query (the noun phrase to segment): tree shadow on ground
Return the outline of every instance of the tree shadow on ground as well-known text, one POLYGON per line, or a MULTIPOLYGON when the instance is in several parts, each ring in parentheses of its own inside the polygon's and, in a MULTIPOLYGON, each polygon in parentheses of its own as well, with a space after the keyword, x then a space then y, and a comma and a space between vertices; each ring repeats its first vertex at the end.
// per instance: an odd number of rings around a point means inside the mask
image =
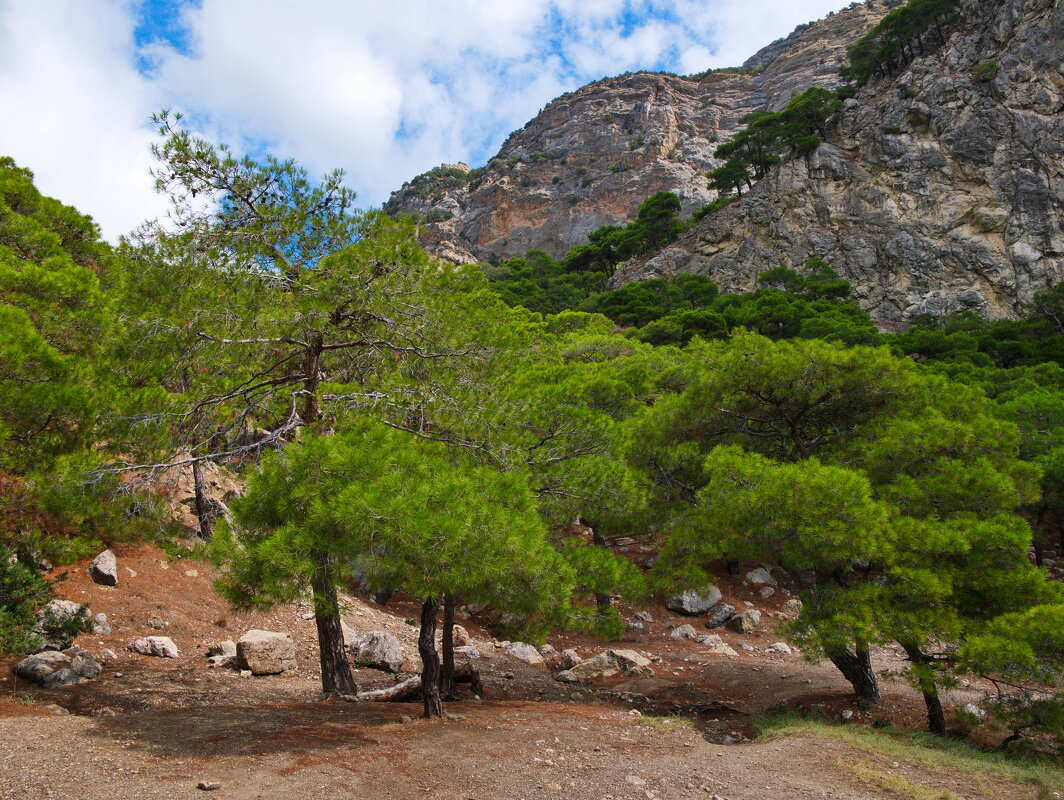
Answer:
POLYGON ((90 735, 129 743, 131 747, 146 749, 157 755, 171 757, 214 757, 262 755, 276 753, 370 746, 381 742, 377 734, 385 728, 399 724, 403 714, 414 716, 419 707, 407 704, 354 705, 338 701, 315 703, 272 703, 252 705, 217 704, 211 706, 152 711, 99 718, 90 735))

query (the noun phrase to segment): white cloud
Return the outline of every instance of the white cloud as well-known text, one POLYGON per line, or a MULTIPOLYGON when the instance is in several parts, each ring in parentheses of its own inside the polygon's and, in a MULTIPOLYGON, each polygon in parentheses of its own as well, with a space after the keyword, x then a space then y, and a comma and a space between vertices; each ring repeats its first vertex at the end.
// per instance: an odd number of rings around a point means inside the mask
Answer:
POLYGON ((737 64, 772 39, 845 4, 840 0, 455 0, 394 0, 384 3, 320 0, 297 4, 282 0, 204 0, 182 12, 189 31, 187 55, 162 44, 141 51, 156 67, 149 77, 138 73, 133 33, 139 0, 36 0, 0 0, 0 103, 7 113, 0 122, 0 150, 36 172, 40 189, 94 215, 112 239, 163 206, 150 190, 147 115, 165 105, 183 109, 212 137, 241 146, 267 146, 279 156, 293 156, 317 173, 342 165, 365 203, 379 203, 406 179, 442 161, 482 161, 554 96, 605 75, 660 65, 680 73, 737 64))

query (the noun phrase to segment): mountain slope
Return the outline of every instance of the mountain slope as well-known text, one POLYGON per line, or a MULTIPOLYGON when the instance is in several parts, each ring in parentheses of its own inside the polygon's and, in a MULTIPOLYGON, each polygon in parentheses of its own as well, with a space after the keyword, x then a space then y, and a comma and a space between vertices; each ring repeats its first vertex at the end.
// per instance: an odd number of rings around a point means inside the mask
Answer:
POLYGON ((556 99, 522 129, 511 134, 500 151, 482 171, 469 171, 465 165, 448 165, 414 179, 394 194, 385 208, 394 213, 410 212, 422 220, 422 243, 437 256, 458 263, 511 257, 537 247, 557 258, 601 225, 623 223, 634 218, 640 201, 660 190, 679 194, 685 212, 693 211, 714 198, 704 174, 718 164, 713 151, 740 129, 739 118, 754 110, 782 108, 792 96, 812 85, 834 87, 838 82, 837 70, 846 48, 888 11, 883 2, 856 5, 800 29, 759 52, 742 67, 684 77, 657 73, 637 73, 599 81, 556 99))
POLYGON ((1059 0, 967 0, 946 45, 916 59, 897 79, 871 84, 837 115, 832 138, 807 158, 792 158, 774 168, 742 201, 714 213, 667 251, 622 265, 612 284, 688 272, 708 274, 729 292, 753 288, 759 272, 785 262, 799 265, 812 255, 825 259, 852 283, 863 306, 884 326, 902 325, 915 315, 972 309, 993 317, 1016 316, 1037 290, 1064 280, 1064 6, 1059 0))

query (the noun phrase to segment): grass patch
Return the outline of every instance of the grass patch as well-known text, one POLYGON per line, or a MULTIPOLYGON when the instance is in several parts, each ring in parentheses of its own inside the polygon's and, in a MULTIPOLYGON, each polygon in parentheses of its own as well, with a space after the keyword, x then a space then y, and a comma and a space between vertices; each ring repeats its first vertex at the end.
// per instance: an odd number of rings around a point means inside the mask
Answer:
POLYGON ((645 715, 639 720, 639 724, 655 728, 679 730, 688 729, 693 731, 695 727, 692 720, 686 717, 665 715, 666 716, 645 715))
POLYGON ((870 786, 890 791, 903 797, 912 798, 912 800, 964 800, 953 792, 931 788, 922 784, 909 780, 903 776, 884 771, 872 762, 862 761, 842 763, 840 759, 839 766, 849 770, 859 779, 870 786))
MULTIPOLYGON (((948 768, 964 773, 983 773, 1013 781, 1031 784, 1046 791, 1064 789, 1064 768, 1048 760, 1040 760, 999 752, 982 750, 960 740, 937 737, 925 732, 894 729, 874 729, 869 726, 852 724, 841 725, 820 720, 804 719, 791 714, 779 714, 757 720, 758 737, 771 737, 799 733, 840 740, 869 753, 887 756, 899 761, 935 768, 948 768)), ((953 795, 913 784, 909 789, 887 786, 880 782, 880 786, 915 800, 953 800, 953 795)), ((911 782, 900 776, 883 774, 874 764, 860 762, 849 765, 862 780, 911 782), (860 774, 865 769, 875 772, 875 776, 860 774)))

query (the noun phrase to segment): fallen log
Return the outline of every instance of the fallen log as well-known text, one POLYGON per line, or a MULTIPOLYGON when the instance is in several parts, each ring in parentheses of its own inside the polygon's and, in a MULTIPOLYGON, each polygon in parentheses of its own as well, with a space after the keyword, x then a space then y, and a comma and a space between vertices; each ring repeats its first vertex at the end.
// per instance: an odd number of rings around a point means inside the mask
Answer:
MULTIPOLYGON (((340 695, 340 699, 350 702, 394 702, 415 699, 420 696, 421 688, 421 678, 419 674, 387 688, 360 692, 356 695, 340 695)), ((455 678, 457 682, 469 683, 473 693, 479 696, 483 694, 483 686, 479 671, 467 662, 455 664, 455 678)))

